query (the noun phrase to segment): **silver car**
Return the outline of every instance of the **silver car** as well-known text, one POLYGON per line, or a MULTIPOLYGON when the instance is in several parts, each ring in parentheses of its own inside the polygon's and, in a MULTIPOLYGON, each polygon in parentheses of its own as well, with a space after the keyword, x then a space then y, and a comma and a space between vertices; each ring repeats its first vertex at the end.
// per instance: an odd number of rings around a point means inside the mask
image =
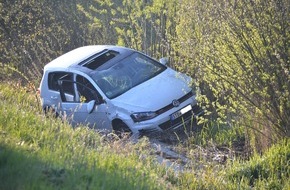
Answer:
POLYGON ((120 132, 143 133, 159 132, 173 130, 193 121, 196 116, 202 113, 201 109, 197 105, 195 94, 190 85, 192 79, 184 74, 177 72, 166 66, 166 59, 162 59, 158 62, 142 53, 128 48, 103 45, 81 47, 71 51, 59 57, 47 64, 44 68, 44 72, 40 87, 40 93, 42 106, 45 111, 52 110, 59 116, 66 119, 74 125, 84 124, 94 128, 120 132))

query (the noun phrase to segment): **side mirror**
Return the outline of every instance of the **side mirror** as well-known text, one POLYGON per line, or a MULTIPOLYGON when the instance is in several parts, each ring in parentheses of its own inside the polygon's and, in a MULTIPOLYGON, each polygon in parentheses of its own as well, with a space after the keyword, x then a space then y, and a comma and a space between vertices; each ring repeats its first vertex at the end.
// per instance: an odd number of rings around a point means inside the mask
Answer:
POLYGON ((97 101, 95 100, 91 100, 91 101, 87 103, 87 111, 89 114, 92 113, 95 107, 97 101))
POLYGON ((168 57, 164 57, 160 59, 159 58, 159 62, 164 65, 168 64, 169 60, 169 58, 168 57))

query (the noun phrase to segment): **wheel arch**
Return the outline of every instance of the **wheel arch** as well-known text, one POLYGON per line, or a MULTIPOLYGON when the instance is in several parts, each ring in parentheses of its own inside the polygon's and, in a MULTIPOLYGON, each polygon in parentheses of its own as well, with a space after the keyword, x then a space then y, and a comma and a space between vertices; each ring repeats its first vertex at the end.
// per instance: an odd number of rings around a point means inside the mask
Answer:
POLYGON ((114 120, 113 118, 112 124, 112 128, 114 131, 118 131, 120 128, 120 126, 128 128, 132 133, 132 131, 129 127, 123 120, 119 118, 115 118, 114 120))

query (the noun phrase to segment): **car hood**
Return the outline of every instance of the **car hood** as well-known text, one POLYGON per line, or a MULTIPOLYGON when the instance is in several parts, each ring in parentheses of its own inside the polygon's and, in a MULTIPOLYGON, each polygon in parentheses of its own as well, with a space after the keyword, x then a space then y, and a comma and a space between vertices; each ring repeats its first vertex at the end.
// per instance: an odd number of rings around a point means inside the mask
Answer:
POLYGON ((189 86, 191 82, 191 78, 181 73, 175 71, 169 68, 168 67, 165 71, 154 77, 146 81, 131 89, 125 93, 119 96, 112 100, 113 104, 118 107, 127 109, 129 111, 133 112, 156 111, 172 103, 173 100, 180 98, 192 90, 189 86))

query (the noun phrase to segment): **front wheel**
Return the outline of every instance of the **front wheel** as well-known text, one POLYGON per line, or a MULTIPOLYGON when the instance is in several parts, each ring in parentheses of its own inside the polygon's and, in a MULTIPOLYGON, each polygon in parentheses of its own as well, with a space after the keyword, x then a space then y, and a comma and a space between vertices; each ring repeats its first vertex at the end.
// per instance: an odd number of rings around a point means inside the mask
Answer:
POLYGON ((113 129, 114 133, 118 135, 121 138, 126 136, 130 136, 132 135, 132 131, 130 129, 123 121, 117 120, 118 121, 114 121, 113 124, 113 129))

